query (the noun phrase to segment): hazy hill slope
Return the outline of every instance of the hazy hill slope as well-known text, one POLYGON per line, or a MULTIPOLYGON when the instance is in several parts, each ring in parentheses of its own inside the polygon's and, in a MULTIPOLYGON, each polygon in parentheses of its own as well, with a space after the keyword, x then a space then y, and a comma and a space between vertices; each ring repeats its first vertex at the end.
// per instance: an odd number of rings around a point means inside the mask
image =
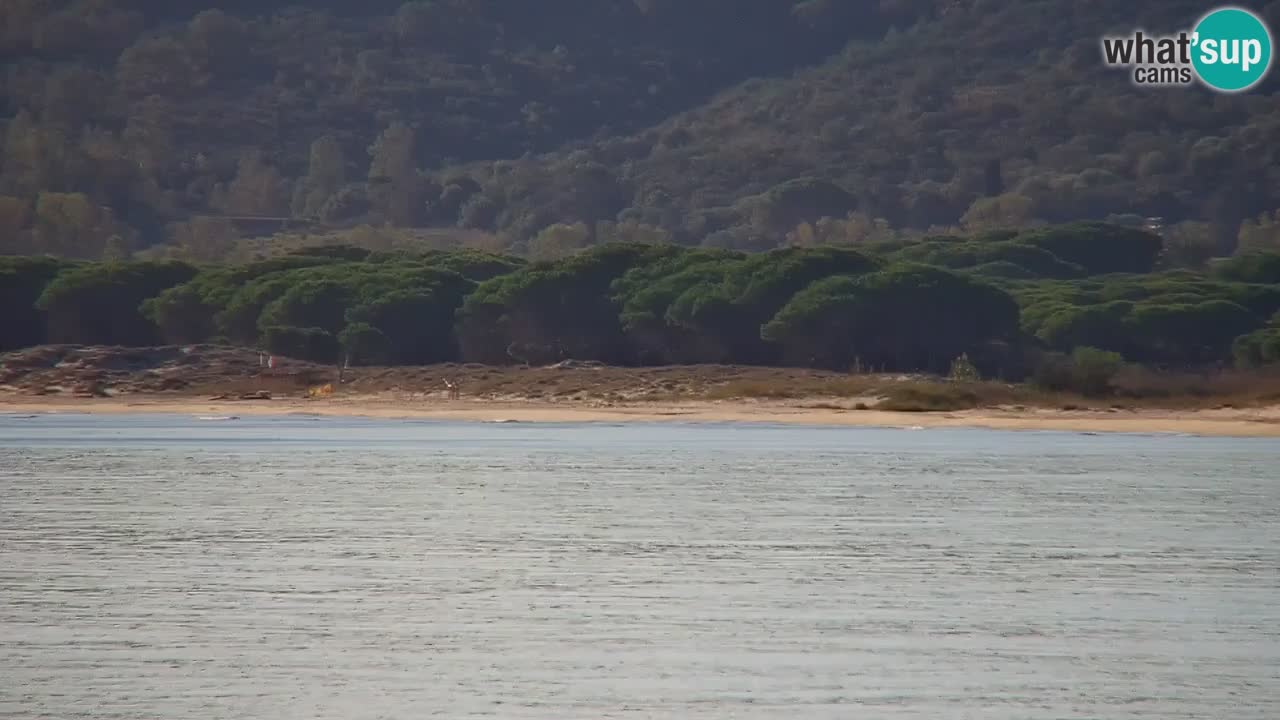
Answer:
MULTIPOLYGON (((629 208, 602 208, 601 216, 620 210, 637 219, 683 230, 691 240, 735 225, 741 232, 784 230, 769 223, 770 190, 802 176, 832 181, 849 193, 846 207, 911 228, 956 223, 978 202, 971 219, 1062 221, 1128 213, 1217 222, 1233 237, 1241 219, 1280 208, 1280 73, 1272 73, 1265 86, 1240 96, 1217 95, 1199 88, 1137 88, 1123 72, 1102 67, 1099 37, 1108 32, 1130 32, 1139 24, 1153 32, 1188 28, 1204 11, 1203 3, 1162 0, 1134 3, 1088 3, 1038 0, 1017 3, 973 2, 878 41, 854 43, 822 65, 786 78, 749 81, 646 132, 621 140, 607 140, 540 159, 487 183, 510 223, 546 204, 544 175, 562 176, 592 159, 620 169, 619 182, 631 192, 629 208)), ((1274 25, 1280 25, 1280 2, 1265 8, 1274 25)))
MULTIPOLYGON (((167 240, 216 248, 226 244, 226 226, 177 224, 204 215, 296 217, 339 226, 365 222, 409 227, 460 226, 494 231, 523 242, 551 224, 584 222, 586 242, 598 241, 598 222, 630 222, 632 237, 669 233, 682 242, 772 248, 799 223, 856 212, 899 226, 1022 224, 1133 213, 1212 222, 1220 253, 1230 253, 1241 220, 1280 208, 1280 115, 1275 112, 1280 72, 1251 94, 1224 97, 1196 89, 1137 90, 1124 75, 1102 67, 1098 36, 1109 31, 1185 29, 1205 8, 1188 0, 1088 3, 1071 0, 624 0, 372 0, 358 4, 180 0, 8 0, 0 4, 0 253, 47 252, 94 259, 167 240)), ((1264 8, 1280 28, 1280 1, 1264 8)))
MULTIPOLYGON (((109 0, 10 0, 0 5, 0 118, 6 125, 0 194, 25 201, 31 214, 41 192, 80 193, 115 210, 115 219, 156 239, 159 223, 206 211, 251 215, 318 214, 319 208, 293 207, 294 184, 314 165, 313 142, 326 136, 335 140, 332 196, 346 182, 363 183, 371 171, 369 148, 387 128, 406 127, 411 135, 386 151, 402 158, 406 173, 439 171, 455 163, 508 158, 553 150, 567 142, 638 131, 741 81, 820 61, 854 36, 876 36, 893 20, 915 17, 912 7, 881 9, 878 2, 853 2, 815 8, 813 0, 705 0, 695 3, 648 0, 442 0, 302 3, 229 1, 212 3, 109 0)), ((390 219, 401 225, 437 222, 417 192, 414 211, 390 219)), ((339 219, 361 214, 358 200, 354 210, 334 210, 339 219)))

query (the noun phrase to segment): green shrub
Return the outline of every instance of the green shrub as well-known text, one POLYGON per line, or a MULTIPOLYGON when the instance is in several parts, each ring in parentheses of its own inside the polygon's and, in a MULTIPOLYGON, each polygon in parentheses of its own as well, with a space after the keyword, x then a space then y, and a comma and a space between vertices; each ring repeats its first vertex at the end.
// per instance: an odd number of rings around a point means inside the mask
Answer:
POLYGON ((970 360, 967 353, 963 353, 952 362, 949 376, 951 380, 963 382, 968 382, 980 380, 980 375, 978 369, 970 360))
POLYGON ((385 363, 389 353, 389 344, 386 335, 379 329, 367 323, 357 322, 346 326, 337 338, 346 357, 353 362, 367 365, 385 363))
POLYGON ((1237 338, 1233 345, 1233 355, 1237 366, 1243 368, 1251 368, 1280 363, 1280 327, 1268 327, 1247 335, 1237 338))
POLYGON ((1077 389, 1085 395, 1107 395, 1113 391, 1113 381, 1124 365, 1124 359, 1120 354, 1089 347, 1081 347, 1075 349, 1072 355, 1073 376, 1077 389))
POLYGON ((1229 281, 1262 284, 1280 283, 1280 252, 1252 252, 1217 261, 1213 264, 1211 271, 1214 276, 1229 281))
POLYGON ((1070 356, 1057 353, 1046 354, 1036 368, 1034 375, 1034 383, 1048 390, 1074 392, 1093 397, 1105 396, 1114 392, 1113 382, 1124 366, 1124 359, 1120 354, 1091 347, 1077 347, 1070 356))
POLYGON ((973 409, 980 404, 979 395, 974 391, 964 387, 942 384, 909 384, 889 389, 882 400, 874 408, 878 410, 905 412, 941 412, 973 409))

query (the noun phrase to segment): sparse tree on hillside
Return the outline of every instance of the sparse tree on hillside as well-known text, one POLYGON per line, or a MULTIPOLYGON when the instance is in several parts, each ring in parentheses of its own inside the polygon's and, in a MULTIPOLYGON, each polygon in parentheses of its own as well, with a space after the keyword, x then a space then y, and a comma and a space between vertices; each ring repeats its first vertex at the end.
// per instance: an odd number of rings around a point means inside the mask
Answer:
POLYGON ((35 205, 35 220, 33 235, 36 246, 45 252, 76 258, 100 259, 109 241, 115 236, 127 247, 131 244, 132 236, 129 230, 117 222, 110 208, 97 205, 86 195, 78 193, 40 193, 35 205))
POLYGON ((1217 244, 1213 228, 1209 223, 1194 221, 1187 221, 1169 226, 1162 230, 1165 246, 1163 260, 1166 267, 1202 269, 1209 260, 1215 256, 1217 244))
POLYGON ((1246 253, 1262 251, 1280 251, 1280 209, 1273 214, 1262 214, 1256 219, 1243 221, 1239 233, 1239 237, 1237 249, 1237 253, 1246 253))
POLYGON ((22 111, 7 123, 2 161, 4 187, 17 194, 31 198, 43 191, 65 191, 71 188, 78 173, 79 157, 65 131, 58 127, 41 124, 28 112, 22 111))
POLYGON ((544 229, 528 243, 528 255, 530 259, 540 261, 550 261, 563 259, 586 248, 590 241, 590 230, 583 222, 573 224, 555 224, 544 229))
POLYGON ((1028 197, 1015 193, 1006 193, 997 196, 980 198, 973 203, 961 219, 961 224, 971 230, 1026 227, 1035 223, 1034 202, 1028 197))
POLYGON ((663 228, 633 221, 615 222, 602 221, 596 224, 596 230, 595 243, 600 244, 610 242, 652 244, 671 243, 672 239, 671 233, 663 228))
POLYGON ((299 217, 319 217, 325 206, 346 184, 345 157, 341 146, 333 135, 325 135, 311 144, 308 174, 299 182, 295 191, 292 205, 293 215, 299 217))
POLYGON ((288 215, 288 185, 278 170, 266 162, 261 152, 256 150, 246 153, 240 160, 236 176, 224 190, 215 189, 214 205, 233 215, 275 217, 288 215))
POLYGON ((182 97, 204 86, 207 82, 207 77, 193 60, 187 48, 177 39, 170 37, 154 37, 142 40, 122 53, 116 65, 116 78, 118 85, 128 96, 137 99, 155 95, 159 96, 182 97))
POLYGON ((6 196, 0 196, 0 254, 30 252, 26 230, 31 214, 31 204, 21 198, 6 196))
POLYGON ((371 160, 368 174, 369 196, 375 210, 387 221, 397 226, 410 227, 418 225, 426 209, 425 184, 417 171, 416 162, 417 139, 415 130, 402 123, 394 123, 381 133, 369 150, 371 160))
POLYGON ((173 128, 173 120, 178 108, 160 96, 150 96, 133 106, 121 138, 129 156, 143 173, 152 178, 163 178, 178 153, 177 142, 173 128))
POLYGON ((170 240, 172 245, 184 259, 197 262, 214 262, 225 261, 232 253, 240 236, 234 224, 226 218, 214 217, 197 217, 187 222, 175 224, 171 229, 170 240))

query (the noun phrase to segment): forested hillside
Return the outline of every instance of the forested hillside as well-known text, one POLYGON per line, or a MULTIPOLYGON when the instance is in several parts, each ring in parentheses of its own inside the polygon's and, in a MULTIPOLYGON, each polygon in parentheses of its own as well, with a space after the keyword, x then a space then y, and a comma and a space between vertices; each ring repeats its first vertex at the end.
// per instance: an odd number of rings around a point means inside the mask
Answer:
MULTIPOLYGON (((1246 95, 1224 96, 1192 88, 1139 89, 1100 62, 1099 36, 1114 31, 1185 29, 1206 9, 1190 0, 1144 0, 1132 3, 966 0, 372 0, 363 3, 118 0, 7 0, 0 4, 0 123, 0 252, 115 259, 160 243, 189 259, 216 259, 249 232, 243 218, 282 218, 318 233, 359 226, 468 229, 490 234, 496 247, 557 257, 607 240, 668 239, 681 244, 744 250, 899 239, 942 228, 978 229, 1107 218, 1137 226, 1148 216, 1162 216, 1171 265, 1199 267, 1210 257, 1280 244, 1280 113, 1275 113, 1280 74, 1246 95)), ((1280 27, 1280 1, 1253 5, 1280 27)))

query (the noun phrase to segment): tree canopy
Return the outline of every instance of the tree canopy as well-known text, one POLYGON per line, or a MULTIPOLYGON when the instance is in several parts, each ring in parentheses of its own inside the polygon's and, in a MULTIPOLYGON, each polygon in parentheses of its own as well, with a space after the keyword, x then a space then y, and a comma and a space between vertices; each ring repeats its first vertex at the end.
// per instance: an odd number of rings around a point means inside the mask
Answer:
POLYGON ((47 342, 87 344, 233 343, 324 362, 426 364, 449 361, 546 364, 566 360, 592 360, 618 364, 729 363, 945 372, 962 356, 982 374, 1018 378, 1034 370, 1033 357, 1074 353, 1098 369, 1112 366, 1111 357, 1158 367, 1207 368, 1233 363, 1254 367, 1276 362, 1276 332, 1280 317, 1280 284, 1266 281, 1277 257, 1254 253, 1203 271, 1149 269, 1160 239, 1113 227, 1076 224, 1024 232, 978 233, 904 247, 795 247, 760 253, 638 242, 597 244, 558 260, 534 262, 474 251, 382 252, 331 246, 239 265, 193 265, 177 262, 68 262, 38 257, 3 258, 0 309, 10 319, 3 336, 5 349, 47 342), (1107 261, 1096 248, 1108 241, 1129 242, 1135 250, 1107 261), (1003 276, 984 273, 994 256, 1022 272, 1003 276))

